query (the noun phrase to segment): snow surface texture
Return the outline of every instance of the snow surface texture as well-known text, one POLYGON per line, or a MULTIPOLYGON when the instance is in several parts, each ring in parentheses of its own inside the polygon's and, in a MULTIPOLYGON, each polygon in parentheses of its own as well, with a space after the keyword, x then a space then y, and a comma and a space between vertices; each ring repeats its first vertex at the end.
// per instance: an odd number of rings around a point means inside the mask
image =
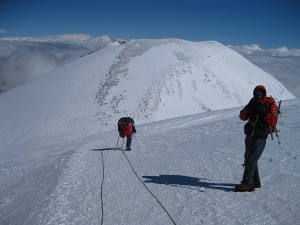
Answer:
POLYGON ((282 144, 269 140, 265 151, 259 162, 263 187, 252 193, 233 193, 233 186, 241 181, 244 149, 243 122, 237 118, 241 107, 216 111, 216 109, 245 105, 251 97, 253 88, 258 84, 264 84, 272 95, 278 99, 294 98, 280 83, 231 50, 215 42, 195 43, 176 40, 137 40, 121 46, 111 46, 99 52, 89 55, 5 93, 0 96, 0 119, 1 123, 0 138, 0 224, 194 224, 297 224, 299 220, 299 144, 299 100, 283 101, 279 126, 282 144), (131 152, 115 150, 118 134, 115 126, 117 119, 125 114, 133 115, 138 125, 131 152), (195 108, 194 96, 202 102, 195 108))

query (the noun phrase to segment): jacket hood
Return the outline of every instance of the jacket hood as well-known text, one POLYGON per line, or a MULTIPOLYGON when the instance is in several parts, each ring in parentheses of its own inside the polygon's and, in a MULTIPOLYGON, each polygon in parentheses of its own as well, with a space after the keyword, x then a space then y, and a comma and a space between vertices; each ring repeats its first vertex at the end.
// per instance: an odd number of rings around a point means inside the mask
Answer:
POLYGON ((262 103, 264 103, 267 99, 266 90, 265 86, 261 85, 259 85, 255 87, 253 91, 253 95, 255 98, 255 92, 258 90, 263 90, 264 97, 263 95, 263 98, 259 101, 262 103))
POLYGON ((255 91, 259 89, 263 90, 264 92, 264 96, 266 96, 266 90, 265 86, 261 85, 259 85, 255 87, 253 91, 253 96, 255 92, 255 91))

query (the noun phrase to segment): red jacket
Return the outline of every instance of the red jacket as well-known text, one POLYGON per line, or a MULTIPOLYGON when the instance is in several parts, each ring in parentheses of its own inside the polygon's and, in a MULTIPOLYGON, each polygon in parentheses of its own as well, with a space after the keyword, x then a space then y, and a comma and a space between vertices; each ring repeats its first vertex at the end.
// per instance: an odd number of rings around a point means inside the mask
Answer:
MULTIPOLYGON (((273 128, 276 126, 278 118, 278 107, 275 102, 275 100, 271 97, 266 97, 266 95, 264 95, 264 97, 258 102, 253 97, 250 101, 240 112, 239 118, 244 121, 248 119, 249 119, 249 122, 254 123, 255 123, 255 119, 258 114, 259 116, 259 123, 264 124, 268 128, 273 128)), ((264 90, 265 90, 264 86, 257 86, 260 88, 264 88, 264 90)))

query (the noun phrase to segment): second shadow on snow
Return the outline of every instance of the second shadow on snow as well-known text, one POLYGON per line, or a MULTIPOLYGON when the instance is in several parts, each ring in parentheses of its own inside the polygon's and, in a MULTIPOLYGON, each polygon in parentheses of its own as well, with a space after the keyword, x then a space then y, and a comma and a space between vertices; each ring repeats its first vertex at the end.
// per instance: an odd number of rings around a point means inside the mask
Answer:
POLYGON ((143 176, 145 184, 146 183, 152 183, 168 185, 178 187, 187 188, 203 192, 203 188, 206 189, 213 189, 222 190, 228 192, 229 192, 233 191, 236 184, 222 183, 213 183, 207 182, 207 180, 206 179, 193 177, 178 175, 161 175, 157 176, 143 176), (197 188, 202 188, 200 189, 197 188))

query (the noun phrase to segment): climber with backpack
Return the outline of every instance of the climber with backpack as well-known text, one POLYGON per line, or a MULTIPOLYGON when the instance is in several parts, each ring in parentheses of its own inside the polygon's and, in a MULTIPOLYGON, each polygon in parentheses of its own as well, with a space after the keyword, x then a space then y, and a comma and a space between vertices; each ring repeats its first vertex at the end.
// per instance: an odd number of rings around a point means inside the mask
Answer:
POLYGON ((240 192, 249 192, 261 187, 261 184, 258 169, 258 161, 264 150, 266 145, 266 141, 268 134, 272 134, 276 130, 276 126, 278 118, 278 107, 272 97, 267 97, 266 92, 266 88, 262 85, 258 85, 260 86, 256 86, 253 92, 253 97, 247 105, 241 110, 239 115, 240 119, 244 121, 248 120, 244 127, 244 132, 246 136, 245 141, 245 146, 246 148, 244 156, 244 171, 243 178, 241 183, 235 187, 235 191, 240 192))
POLYGON ((126 143, 126 150, 130 151, 131 149, 131 145, 132 137, 133 133, 136 133, 136 130, 134 120, 130 117, 121 117, 118 122, 118 126, 119 136, 122 138, 127 138, 126 143))

